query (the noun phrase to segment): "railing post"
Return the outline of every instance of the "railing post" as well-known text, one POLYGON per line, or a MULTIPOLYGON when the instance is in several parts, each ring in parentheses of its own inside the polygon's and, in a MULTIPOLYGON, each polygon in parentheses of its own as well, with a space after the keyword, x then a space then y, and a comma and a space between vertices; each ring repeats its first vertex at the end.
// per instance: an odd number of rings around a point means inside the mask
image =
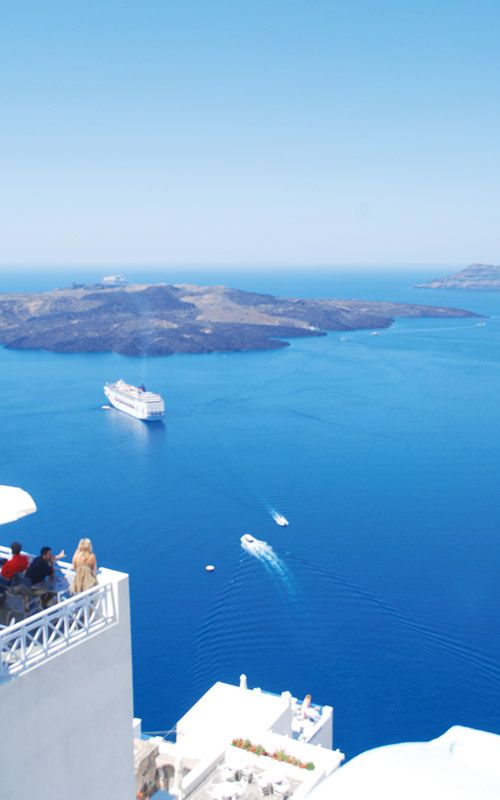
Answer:
POLYGON ((48 656, 49 650, 49 638, 48 621, 48 617, 45 617, 42 621, 42 637, 43 649, 48 656))
POLYGON ((83 608, 83 613, 85 629, 86 633, 88 633, 90 628, 90 623, 89 606, 90 596, 86 595, 84 599, 83 608))
POLYGON ((21 646, 21 661, 24 667, 26 664, 26 658, 27 654, 26 649, 26 630, 24 627, 21 632, 21 638, 20 636, 21 646))
POLYGON ((67 644, 69 644, 70 638, 69 612, 69 608, 67 605, 64 609, 63 618, 63 623, 64 639, 67 644))
POLYGON ((5 648, 2 644, 0 651, 0 676, 4 676, 8 674, 8 666, 5 662, 5 648))
POLYGON ((103 599, 104 601, 104 612, 106 621, 106 625, 114 615, 114 597, 110 583, 105 587, 106 591, 103 599))

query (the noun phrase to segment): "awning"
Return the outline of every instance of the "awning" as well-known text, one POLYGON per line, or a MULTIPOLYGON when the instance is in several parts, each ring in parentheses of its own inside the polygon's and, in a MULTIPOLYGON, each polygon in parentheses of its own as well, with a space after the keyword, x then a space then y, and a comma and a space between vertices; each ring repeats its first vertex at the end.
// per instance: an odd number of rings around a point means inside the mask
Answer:
POLYGON ((3 524, 15 521, 25 516, 35 512, 37 509, 35 502, 29 494, 21 488, 8 486, 0 485, 0 524, 3 524))

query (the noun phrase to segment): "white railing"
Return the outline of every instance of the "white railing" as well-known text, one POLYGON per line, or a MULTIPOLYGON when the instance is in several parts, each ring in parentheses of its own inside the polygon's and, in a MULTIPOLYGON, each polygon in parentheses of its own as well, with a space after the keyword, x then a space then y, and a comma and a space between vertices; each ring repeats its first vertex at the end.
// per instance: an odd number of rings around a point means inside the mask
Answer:
POLYGON ((112 584, 107 583, 78 594, 26 619, 8 627, 0 629, 0 678, 19 674, 60 652, 91 636, 117 621, 116 609, 112 584))

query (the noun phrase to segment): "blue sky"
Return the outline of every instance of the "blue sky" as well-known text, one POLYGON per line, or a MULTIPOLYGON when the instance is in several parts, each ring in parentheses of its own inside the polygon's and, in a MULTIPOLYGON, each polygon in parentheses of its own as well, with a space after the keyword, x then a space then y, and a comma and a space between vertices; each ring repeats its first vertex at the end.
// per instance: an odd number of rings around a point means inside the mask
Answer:
POLYGON ((0 225, 0 264, 4 270, 13 266, 132 265, 370 265, 451 264, 500 260, 500 3, 487 1, 295 0, 70 0, 60 1, 3 3, 0 26, 1 156, 0 225))

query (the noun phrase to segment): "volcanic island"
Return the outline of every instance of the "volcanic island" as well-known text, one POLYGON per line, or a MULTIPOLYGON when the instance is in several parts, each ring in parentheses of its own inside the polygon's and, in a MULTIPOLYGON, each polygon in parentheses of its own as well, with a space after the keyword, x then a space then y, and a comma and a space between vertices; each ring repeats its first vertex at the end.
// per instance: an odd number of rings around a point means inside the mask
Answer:
POLYGON ((451 318, 480 316, 469 311, 451 308, 355 300, 286 298, 218 286, 203 286, 187 284, 135 284, 115 286, 75 284, 71 287, 42 292, 0 293, 0 344, 12 349, 28 349, 67 353, 112 352, 134 356, 241 351, 287 347, 291 338, 322 336, 328 331, 345 331, 387 328, 397 318, 451 318))
POLYGON ((500 290, 500 266, 488 264, 475 263, 455 273, 424 283, 419 284, 414 288, 437 289, 453 289, 476 290, 500 290))

